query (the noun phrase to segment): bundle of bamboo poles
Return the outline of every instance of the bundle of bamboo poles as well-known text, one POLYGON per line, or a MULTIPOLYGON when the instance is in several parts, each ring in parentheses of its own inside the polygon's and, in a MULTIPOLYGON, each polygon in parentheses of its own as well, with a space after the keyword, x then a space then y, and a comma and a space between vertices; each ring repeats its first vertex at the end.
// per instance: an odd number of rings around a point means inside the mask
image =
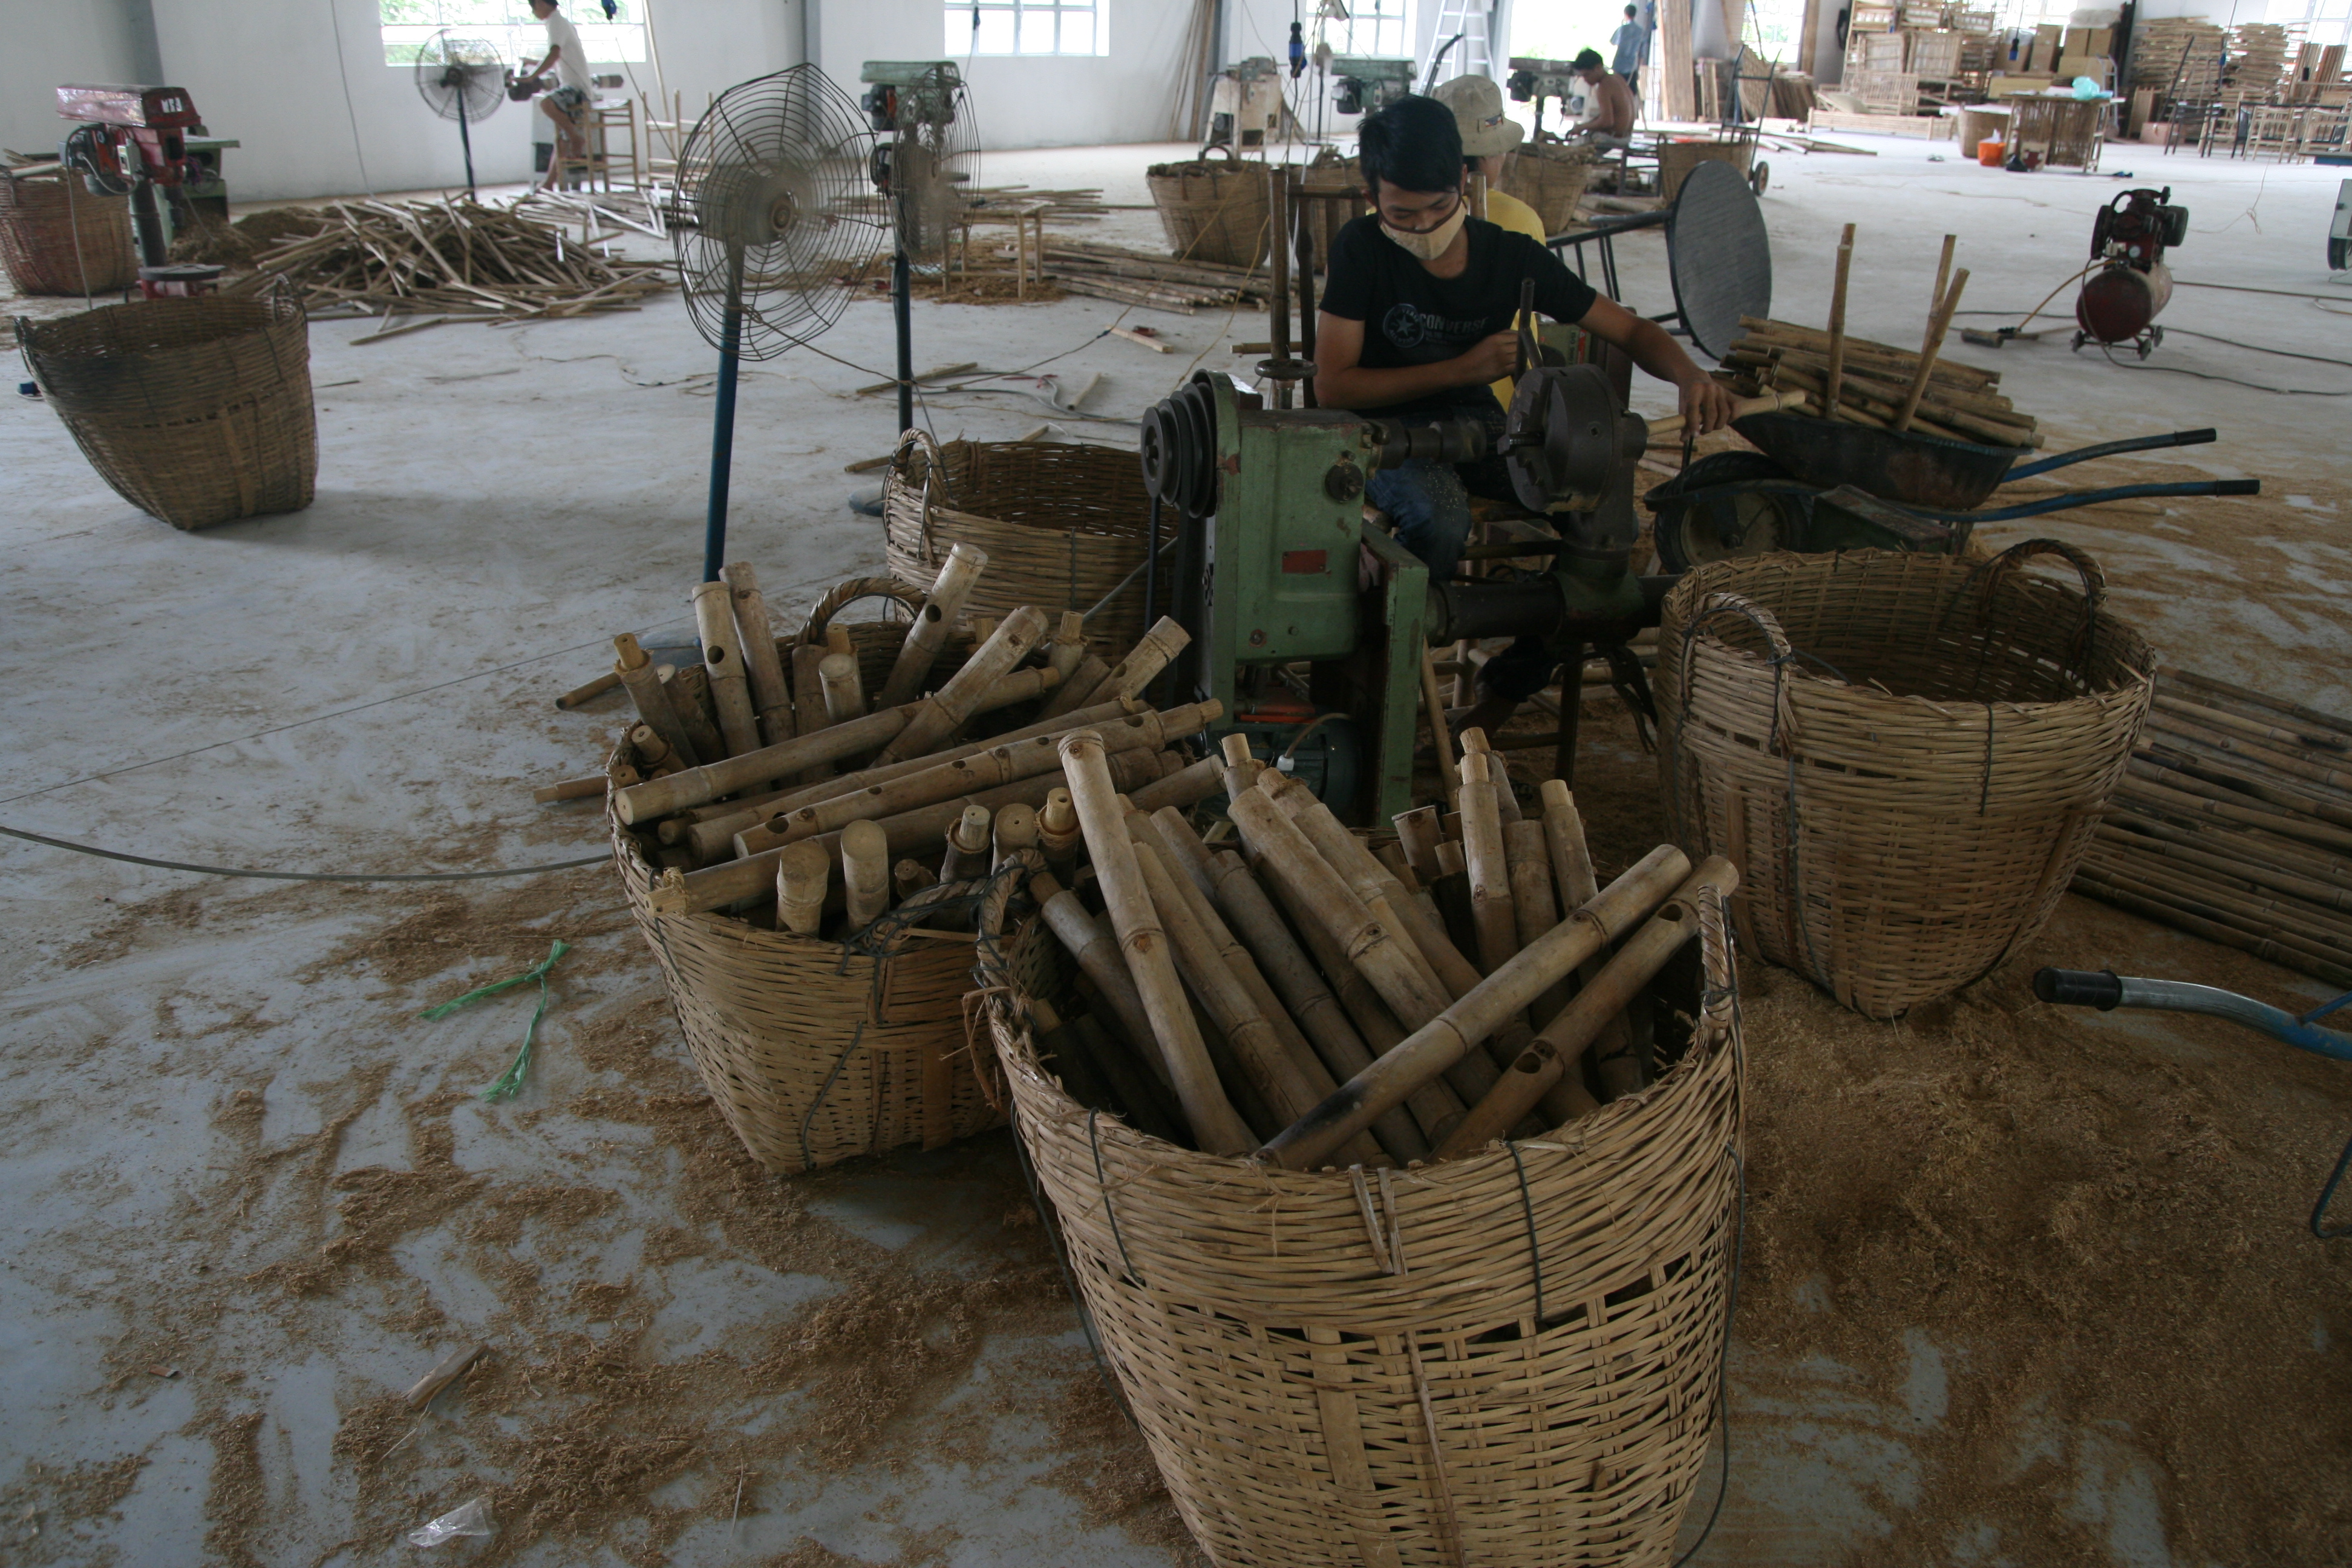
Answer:
MULTIPOLYGON (((957 544, 908 623, 826 624, 795 639, 776 637, 752 567, 738 562, 692 595, 702 658, 664 668, 629 635, 619 636, 614 682, 625 689, 637 716, 608 775, 541 790, 547 801, 609 792, 612 816, 663 873, 649 900, 661 913, 724 910, 803 936, 862 930, 888 910, 988 874, 1022 848, 1039 848, 1046 865, 1067 862, 1077 837, 1056 742, 1081 730, 1100 736, 1117 785, 1150 805, 1191 805, 1217 789, 1220 768, 1192 761, 1183 742, 1222 714, 1215 701, 1153 708, 1142 693, 1190 639, 1172 621, 1161 621, 1116 666, 1088 648, 1082 616, 1024 606, 999 619, 971 617, 961 635, 971 648, 958 665, 942 659, 988 558, 982 551, 957 544)), ((839 605, 894 585, 856 579, 827 600, 839 605)), ((564 698, 568 704, 593 695, 593 683, 564 698)))
POLYGON ((369 313, 435 313, 446 317, 541 319, 636 308, 643 298, 670 286, 661 263, 607 260, 556 226, 470 201, 397 204, 372 200, 331 204, 317 209, 318 229, 255 255, 254 272, 226 286, 225 292, 254 291, 283 279, 314 312, 341 307, 369 313))
POLYGON ((1573 799, 1562 785, 1547 797, 1544 820, 1522 819, 1480 735, 1470 732, 1454 812, 1428 807, 1397 819, 1398 838, 1375 845, 1347 829, 1303 783, 1253 758, 1245 737, 1227 736, 1222 763, 1228 817, 1202 836, 1188 813, 1120 794, 1099 733, 1088 730, 1059 742, 1091 890, 1065 872, 1034 878, 1031 891, 1082 974, 1083 1015, 1037 1014, 1042 1041, 1071 1095, 1155 1135, 1214 1153, 1248 1154, 1290 1167, 1401 1164, 1459 1155, 1570 1120, 1643 1086, 1657 1024, 1643 998, 1657 972, 1697 933, 1696 900, 1730 891, 1737 875, 1720 860, 1693 869, 1679 851, 1663 846, 1606 888, 1597 887, 1573 799))
POLYGON ((1733 343, 1722 361, 1734 389, 1750 396, 1775 390, 1802 392, 1827 417, 1899 432, 1910 430, 1974 444, 2030 447, 2043 444, 2033 417, 2021 413, 1999 388, 2000 374, 1943 359, 1940 353, 1968 282, 1968 269, 1952 269, 1957 237, 1946 236, 1921 349, 1914 352, 1849 336, 1844 330, 1847 289, 1854 251, 1855 226, 1845 225, 1837 254, 1829 326, 1820 331, 1774 320, 1743 316, 1744 335, 1733 343))
POLYGON ((1045 249, 1046 276, 1066 291, 1157 308, 1184 310, 1264 303, 1271 286, 1265 272, 1140 252, 1104 243, 1049 237, 1045 249))
POLYGON ((2074 891, 2338 985, 2352 987, 2352 720, 2296 705, 2205 676, 2167 667, 2160 670, 2147 730, 2073 885, 2074 891))

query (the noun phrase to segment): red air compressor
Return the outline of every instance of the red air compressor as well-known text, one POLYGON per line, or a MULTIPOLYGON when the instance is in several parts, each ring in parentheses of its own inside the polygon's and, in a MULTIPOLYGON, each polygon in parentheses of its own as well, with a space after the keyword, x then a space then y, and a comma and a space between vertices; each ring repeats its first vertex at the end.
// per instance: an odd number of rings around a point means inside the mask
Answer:
POLYGON ((182 297, 209 292, 225 268, 209 264, 170 264, 158 205, 158 189, 175 204, 182 201, 181 186, 201 167, 185 151, 184 135, 202 122, 185 90, 173 87, 70 85, 57 89, 59 114, 77 123, 59 146, 62 163, 81 174, 93 195, 130 195, 136 240, 141 253, 140 283, 144 298, 182 297))
POLYGON ((2086 342, 2134 345, 2144 360, 2162 340, 2163 330, 2151 324, 2171 298, 2172 280, 2161 259, 2167 247, 2179 245, 2188 234, 2188 209, 2169 204, 2169 187, 2159 191, 2142 188, 2123 193, 2095 216, 2091 257, 2104 264, 2084 282, 2074 309, 2079 327, 2072 346, 2077 350, 2086 342))

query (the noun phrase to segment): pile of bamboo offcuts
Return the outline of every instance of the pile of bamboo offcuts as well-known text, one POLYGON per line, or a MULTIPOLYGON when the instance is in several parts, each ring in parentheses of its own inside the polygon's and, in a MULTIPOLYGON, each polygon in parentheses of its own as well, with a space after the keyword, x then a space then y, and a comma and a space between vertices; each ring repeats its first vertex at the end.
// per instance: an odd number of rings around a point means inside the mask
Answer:
POLYGON ((661 263, 607 260, 553 224, 472 202, 395 204, 370 201, 331 204, 318 209, 318 229, 255 255, 255 272, 226 286, 226 292, 254 291, 282 280, 295 289, 314 314, 341 307, 360 314, 433 312, 446 318, 543 319, 639 308, 638 300, 671 286, 661 263))
POLYGON ((1999 388, 2000 374, 1945 360, 1940 354, 1969 279, 1968 268, 1952 269, 1956 237, 1946 236, 1922 346, 1917 352, 1851 337, 1845 331, 1847 289, 1854 250, 1855 226, 1846 225, 1838 248, 1829 326, 1820 331, 1776 320, 1742 317, 1743 332, 1722 360, 1735 390, 1750 396, 1775 390, 1802 392, 1832 418, 1898 432, 1910 431, 1981 445, 2031 447, 2043 444, 2033 416, 2021 413, 1999 388))
POLYGON ((2072 887, 2077 892, 2341 986, 2352 987, 2352 721, 2284 701, 2210 678, 2167 667, 2159 674, 2147 731, 2072 887))
POLYGON ((1048 237, 1045 247, 1045 275, 1066 291, 1148 307, 1180 311, 1264 304, 1272 287, 1265 271, 1153 255, 1112 245, 1048 237))
POLYGON ((1597 887, 1574 802, 1563 785, 1550 791, 1541 822, 1521 816, 1495 760, 1473 731, 1453 813, 1430 806, 1398 819, 1399 838, 1373 847, 1287 772, 1255 761, 1244 736, 1226 736, 1222 762, 1227 819, 1202 835, 1190 813, 1124 797, 1104 770, 1101 739, 1088 731, 1060 742, 1087 865, 1032 879, 1031 890, 1080 971, 1087 1011, 1068 1020, 1039 1011, 1041 1041, 1072 1096, 1154 1135, 1211 1152, 1254 1156, 1291 1168, 1399 1164, 1461 1155, 1570 1121, 1645 1084, 1649 1047, 1686 1021, 1658 1019, 1645 994, 1657 973, 1698 933, 1697 899, 1731 891, 1737 873, 1719 859, 1693 869, 1679 850, 1662 846, 1606 888, 1597 887))

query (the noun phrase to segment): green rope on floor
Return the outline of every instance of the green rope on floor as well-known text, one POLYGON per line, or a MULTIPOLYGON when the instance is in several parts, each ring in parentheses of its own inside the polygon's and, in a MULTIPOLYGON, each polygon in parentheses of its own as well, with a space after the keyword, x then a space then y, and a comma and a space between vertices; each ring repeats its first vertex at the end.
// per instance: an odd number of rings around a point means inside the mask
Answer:
POLYGON ((429 1021, 437 1020, 477 1001, 513 987, 536 981, 540 987, 540 1000, 528 1024, 522 1047, 505 1072, 479 1096, 492 1103, 510 1098, 521 1088, 532 1056, 537 1029, 550 1005, 549 971, 571 949, 570 944, 555 939, 546 958, 526 973, 478 988, 422 1012, 420 1018, 429 1021))

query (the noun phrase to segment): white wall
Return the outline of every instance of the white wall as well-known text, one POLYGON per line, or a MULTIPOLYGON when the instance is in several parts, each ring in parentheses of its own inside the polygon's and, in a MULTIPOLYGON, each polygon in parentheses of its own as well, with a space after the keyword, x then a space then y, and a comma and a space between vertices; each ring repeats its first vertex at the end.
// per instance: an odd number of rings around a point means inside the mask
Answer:
POLYGON ((52 151, 69 126, 56 112, 55 88, 71 83, 130 83, 148 80, 155 67, 153 37, 144 0, 39 0, 5 7, 5 43, 0 43, 0 145, 28 153, 52 151))

